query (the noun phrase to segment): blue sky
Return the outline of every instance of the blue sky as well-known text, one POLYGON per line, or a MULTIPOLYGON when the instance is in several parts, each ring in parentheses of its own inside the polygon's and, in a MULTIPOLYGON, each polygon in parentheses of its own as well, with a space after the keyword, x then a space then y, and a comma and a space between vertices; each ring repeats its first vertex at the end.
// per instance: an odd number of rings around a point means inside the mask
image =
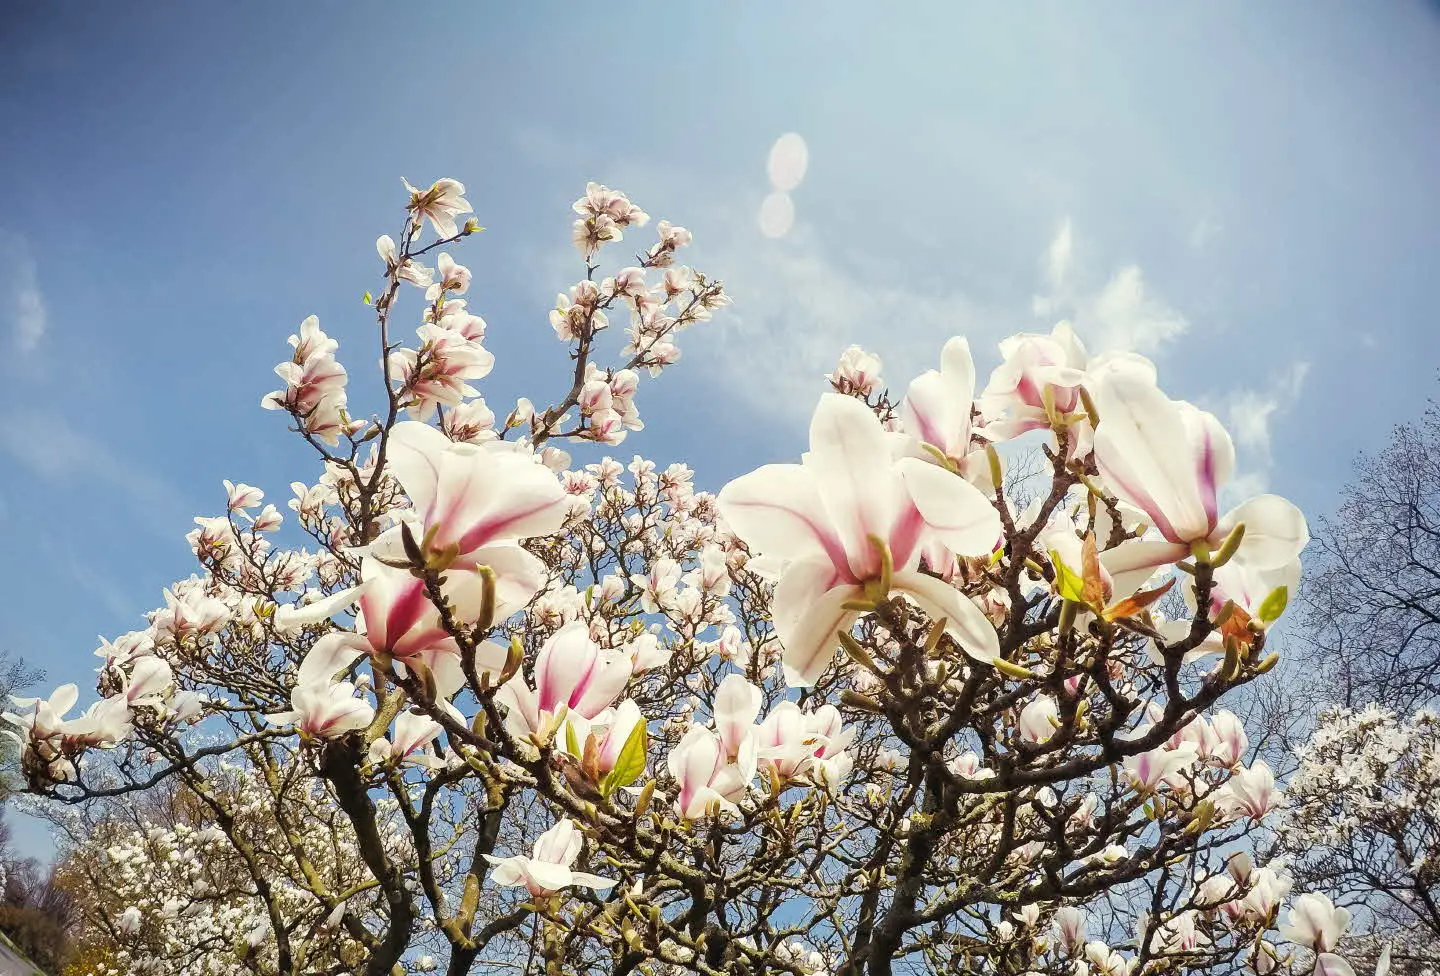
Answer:
POLYGON ((501 414, 518 393, 542 401, 560 388, 566 361, 545 319, 555 294, 582 273, 568 239, 569 205, 590 178, 625 190, 642 206, 695 232, 691 263, 726 281, 737 305, 683 343, 683 364, 640 393, 647 429, 616 452, 690 461, 710 488, 762 462, 794 456, 823 374, 852 341, 882 354, 894 387, 935 362, 945 337, 964 332, 988 371, 995 339, 1070 315, 1094 349, 1130 344, 1157 358, 1167 390, 1215 409, 1236 431, 1245 486, 1287 493, 1313 515, 1328 510, 1357 450, 1380 445, 1390 425, 1416 415, 1433 389, 1440 348, 1429 314, 1440 228, 1440 12, 1400 0, 1390 3, 924 5, 822 4, 391 5, 378 3, 33 5, 6 15, 0 83, 0 363, 0 583, 7 597, 0 643, 49 671, 48 684, 88 680, 96 635, 128 631, 192 565, 183 537, 193 515, 221 509, 221 478, 249 481, 283 504, 290 481, 316 475, 306 452, 258 402, 299 320, 317 313, 361 385, 377 356, 360 293, 376 284, 375 236, 398 230, 400 180, 462 179, 487 231, 459 253, 475 274, 471 307, 486 317, 498 366, 482 391, 501 414), (791 130, 807 139, 811 159, 790 235, 770 241, 757 230, 769 144, 791 130))

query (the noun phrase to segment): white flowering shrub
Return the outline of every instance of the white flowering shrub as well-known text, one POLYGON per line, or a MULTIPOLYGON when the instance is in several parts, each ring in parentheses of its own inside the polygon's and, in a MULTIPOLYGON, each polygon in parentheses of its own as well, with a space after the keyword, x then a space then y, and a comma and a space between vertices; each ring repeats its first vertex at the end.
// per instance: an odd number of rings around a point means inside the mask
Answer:
POLYGON ((1405 718, 1375 706, 1360 710, 1338 708, 1322 714, 1317 731, 1299 753, 1299 767, 1289 784, 1287 806, 1281 824, 1281 849, 1293 860, 1296 873, 1351 907, 1374 956, 1387 944, 1395 962, 1417 972, 1440 970, 1440 716, 1424 710, 1405 718))

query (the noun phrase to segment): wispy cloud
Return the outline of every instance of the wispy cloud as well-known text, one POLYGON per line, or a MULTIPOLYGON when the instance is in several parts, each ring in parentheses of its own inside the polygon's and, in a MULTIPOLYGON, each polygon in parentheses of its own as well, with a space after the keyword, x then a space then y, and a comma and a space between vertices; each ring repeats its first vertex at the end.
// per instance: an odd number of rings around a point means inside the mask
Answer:
POLYGON ((45 301, 39 285, 38 270, 27 240, 19 234, 0 231, 0 309, 9 330, 12 346, 22 355, 28 355, 38 348, 48 329, 48 315, 45 301))
POLYGON ((893 392, 901 394, 910 377, 933 364, 946 337, 966 333, 979 347, 1023 325, 1020 316, 986 308, 958 290, 886 276, 873 266, 858 266, 832 251, 802 224, 781 242, 760 241, 740 228, 730 228, 709 251, 736 302, 718 323, 716 349, 726 364, 720 382, 747 386, 753 404, 763 410, 779 407, 808 415, 843 349, 854 343, 883 356, 884 375, 893 392))
POLYGON ((1097 278, 1087 270, 1097 262, 1083 260, 1072 221, 1065 218, 1042 256, 1044 279, 1049 293, 1036 296, 1031 303, 1036 315, 1045 318, 1069 317, 1094 352, 1128 350, 1152 355, 1189 330, 1187 318, 1163 300, 1147 282, 1139 264, 1124 265, 1105 278, 1097 278))
POLYGON ((1264 390, 1242 388, 1231 391, 1222 399, 1222 408, 1227 428, 1231 433, 1242 462, 1229 487, 1230 494, 1237 499, 1263 492, 1268 488, 1270 470, 1273 464, 1271 441, 1273 426, 1300 399, 1310 366, 1309 362, 1297 361, 1281 374, 1273 385, 1264 390))
MULTIPOLYGON (((730 400, 764 414, 808 415, 843 349, 855 343, 883 358, 883 377, 894 395, 902 395, 911 377, 935 365, 944 342, 955 334, 969 337, 983 376, 994 363, 993 343, 1017 331, 1049 330, 1057 319, 1069 317, 1095 352, 1124 348, 1153 353, 1188 330, 1188 320, 1156 294, 1138 265, 1125 265, 1107 276, 1090 273, 1102 264, 1069 218, 1059 221, 1053 236, 1035 238, 1039 281, 1017 288, 1009 273, 992 268, 988 280, 972 261, 966 275, 953 274, 951 261, 913 260, 908 256, 953 248, 955 241, 934 239, 934 221, 911 227, 888 224, 885 237, 822 234, 826 222, 806 217, 835 202, 812 198, 797 204, 795 222, 783 239, 767 239, 755 217, 768 188, 758 152, 756 170, 749 179, 734 175, 703 186, 651 161, 617 160, 605 170, 613 185, 632 192, 651 213, 680 221, 696 232, 696 246, 684 258, 723 280, 735 303, 714 321, 680 340, 688 358, 703 358, 714 365, 705 378, 726 390, 730 400), (684 213, 662 212, 653 199, 684 200, 684 213)), ((515 132, 515 146, 542 166, 559 157, 550 150, 560 143, 544 129, 515 132)), ((530 276, 536 267, 555 268, 560 281, 575 274, 575 255, 544 251, 521 263, 530 276)))
POLYGON ((186 510, 180 494, 164 480, 113 452, 103 441, 76 427, 59 414, 22 407, 0 417, 0 449, 33 475, 55 485, 95 495, 110 495, 124 500, 135 519, 168 539, 173 539, 180 514, 186 510))

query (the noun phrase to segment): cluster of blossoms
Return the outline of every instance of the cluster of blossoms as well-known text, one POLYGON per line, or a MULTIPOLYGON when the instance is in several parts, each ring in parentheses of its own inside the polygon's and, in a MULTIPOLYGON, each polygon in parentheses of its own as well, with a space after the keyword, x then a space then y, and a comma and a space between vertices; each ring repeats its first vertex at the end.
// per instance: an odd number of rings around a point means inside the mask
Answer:
MULTIPOLYGON (((1291 885, 1285 866, 1235 856, 1280 803, 1280 788, 1221 699, 1275 666, 1266 638, 1297 579, 1307 523, 1291 503, 1269 494, 1220 510, 1235 451, 1216 417, 1162 392, 1152 363, 1135 355, 1089 356, 1070 327, 1008 339, 984 388, 962 337, 896 401, 882 385, 879 358, 850 349, 819 400, 801 461, 763 466, 708 494, 685 465, 571 457, 640 430, 637 385, 678 360, 677 335, 727 304, 721 285, 674 262, 690 233, 659 221, 659 241, 612 277, 597 275, 599 251, 649 218, 622 194, 593 183, 575 207, 586 278, 562 295, 549 321, 575 364, 569 385, 540 408, 523 398, 500 424, 472 386, 492 370, 483 321, 466 309, 472 275, 443 252, 432 270, 420 258, 477 231, 458 182, 411 192, 399 239, 381 238, 384 284, 372 304, 382 347, 382 410, 369 420, 351 419, 333 343, 308 319, 267 405, 287 412, 324 467, 315 484, 292 484, 293 544, 281 543, 284 519, 258 488, 227 482, 225 514, 199 518, 190 539, 202 573, 172 588, 145 628, 102 646, 101 701, 82 719, 65 721, 74 687, 8 715, 32 790, 71 803, 145 792, 164 782, 200 799, 234 857, 236 918, 269 920, 239 947, 176 931, 217 972, 430 972, 503 964, 570 972, 889 974, 894 968, 1117 976, 1248 963, 1263 975, 1288 961, 1341 975, 1339 910, 1301 895, 1279 925, 1291 885), (298 790, 343 841, 355 882, 330 879, 280 813, 272 825, 289 846, 277 860, 258 856, 221 757, 278 797, 298 790), (388 337, 406 286, 423 290, 417 348, 396 348, 388 337), (611 366, 600 365, 603 334, 618 304, 629 308, 628 337, 611 366), (1027 495, 1006 477, 1026 448, 1050 477, 1027 495)), ((167 943, 142 964, 154 973, 182 973, 185 947, 167 943)), ((115 937, 155 916, 154 901, 130 904, 115 937)))
POLYGON ((1432 972, 1440 967, 1440 799, 1440 716, 1423 709, 1404 719, 1383 708, 1371 707, 1361 710, 1338 709, 1320 714, 1318 730, 1298 754, 1299 766, 1289 783, 1287 804, 1280 825, 1280 850, 1293 860, 1297 872, 1363 907, 1370 956, 1392 947, 1396 958, 1432 972))

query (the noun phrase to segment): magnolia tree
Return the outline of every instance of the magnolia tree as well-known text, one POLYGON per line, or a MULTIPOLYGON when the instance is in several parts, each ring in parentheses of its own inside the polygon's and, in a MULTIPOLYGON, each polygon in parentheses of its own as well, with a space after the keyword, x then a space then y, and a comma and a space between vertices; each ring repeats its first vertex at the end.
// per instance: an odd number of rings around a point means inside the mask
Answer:
POLYGON ((1280 831, 1281 848, 1294 859, 1295 874, 1354 909, 1365 930, 1357 933, 1371 956, 1388 951, 1396 962, 1412 963, 1417 971, 1433 972, 1440 968, 1440 716, 1422 710, 1405 719, 1374 705, 1362 710, 1334 709, 1320 715, 1320 727, 1299 754, 1300 765, 1289 786, 1289 796, 1280 831))
POLYGON ((359 412, 334 340, 307 318, 277 371, 284 385, 262 401, 317 452, 318 475, 293 484, 287 517, 254 486, 227 482, 223 509, 189 534, 201 572, 169 589, 144 628, 102 643, 97 702, 76 718, 74 684, 10 714, 31 791, 105 816, 74 833, 99 840, 83 866, 109 952, 95 971, 232 974, 465 972, 782 974, 982 971, 1114 976, 1241 965, 1343 974, 1346 913, 1318 895, 1290 896, 1286 865, 1245 854, 1282 794, 1223 700, 1277 663, 1265 640, 1298 578, 1306 521, 1288 501, 1265 494, 1223 511, 1217 501, 1234 464, 1232 441, 1215 417, 1161 392, 1152 363, 1136 355, 1089 356, 1070 327, 1007 339, 983 388, 965 338, 954 338, 898 399, 882 389, 876 357, 848 350, 818 400, 799 462, 766 464, 711 494, 696 489, 690 467, 599 456, 641 428, 636 388, 679 359, 678 335, 728 303, 719 283, 677 261, 691 234, 662 220, 631 266, 604 275, 598 256, 649 221, 623 194, 592 183, 573 209, 584 278, 560 295, 549 321, 573 365, 567 389, 534 392, 500 417, 471 385, 492 371, 483 322, 465 303, 471 273, 444 250, 479 229, 455 180, 410 192, 400 235, 378 240, 383 278, 373 305, 382 361, 371 416, 359 412), (136 794, 161 789, 186 797, 182 821, 128 814, 136 794), (1044 475, 1027 503, 1013 496, 1004 473, 1029 451, 1044 475), (419 340, 401 339, 403 309, 419 340), (562 444, 596 459, 575 465, 562 444), (604 334, 624 321, 624 345, 604 334))

